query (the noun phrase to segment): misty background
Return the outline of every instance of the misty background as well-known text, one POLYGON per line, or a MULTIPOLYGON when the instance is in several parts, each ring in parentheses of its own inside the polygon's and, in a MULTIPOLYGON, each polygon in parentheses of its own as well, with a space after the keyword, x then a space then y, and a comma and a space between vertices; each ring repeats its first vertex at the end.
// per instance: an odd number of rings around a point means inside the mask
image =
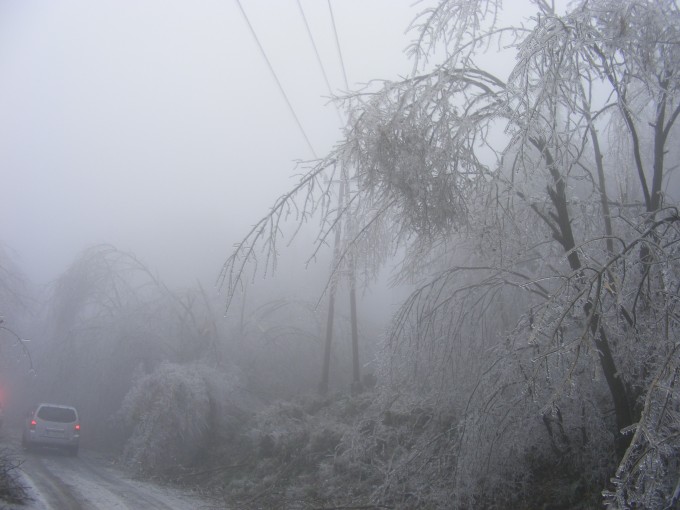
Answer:
MULTIPOLYGON (((0 238, 28 277, 40 285, 54 280, 86 247, 106 243, 134 254, 170 286, 187 286, 199 282, 208 288, 213 288, 220 268, 233 246, 278 197, 296 181, 296 161, 315 159, 248 26, 238 2, 207 1, 81 2, 4 1, 0 2, 0 161, 4 194, 0 204, 0 238)), ((340 136, 340 116, 328 99, 329 93, 305 25, 307 21, 334 94, 346 90, 328 3, 308 1, 243 2, 242 7, 317 155, 324 156, 340 136)), ((392 80, 410 69, 403 51, 409 41, 405 31, 414 14, 409 1, 377 0, 335 2, 333 13, 349 86, 355 89, 376 76, 392 80)), ((309 255, 305 246, 289 256, 298 263, 309 255)))
MULTIPOLYGON (((394 79, 408 72, 406 30, 414 12, 407 1, 337 2, 296 1, 154 2, 0 1, 0 165, 3 187, 0 209, 0 304, 6 343, 0 359, 0 397, 8 422, 17 428, 30 405, 44 401, 74 404, 82 414, 85 446, 121 449, 135 425, 119 418, 135 406, 123 398, 149 399, 146 410, 163 401, 147 384, 155 377, 200 385, 191 391, 218 400, 231 398, 234 409, 253 409, 274 399, 317 389, 323 356, 322 336, 328 311, 325 295, 332 267, 330 248, 314 254, 319 219, 315 217, 280 254, 277 273, 259 274, 225 318, 226 298, 217 280, 222 266, 240 240, 314 161, 328 153, 341 137, 345 119, 330 98, 364 86, 377 76, 394 79)), ((376 370, 375 352, 384 326, 399 301, 399 293, 388 290, 388 270, 378 284, 360 291, 361 363, 368 373, 376 370)), ((331 379, 332 389, 349 387, 351 364, 347 289, 338 297, 331 379)), ((180 407, 170 420, 195 415, 195 410, 180 407)), ((193 448, 192 460, 206 453, 193 448)))

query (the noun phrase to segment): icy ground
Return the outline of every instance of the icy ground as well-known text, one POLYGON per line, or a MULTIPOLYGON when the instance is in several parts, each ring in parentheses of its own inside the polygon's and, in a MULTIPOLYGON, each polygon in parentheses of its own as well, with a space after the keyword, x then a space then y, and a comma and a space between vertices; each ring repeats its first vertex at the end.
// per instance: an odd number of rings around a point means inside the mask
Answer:
MULTIPOLYGON (((22 483, 29 488, 32 500, 25 505, 9 505, 0 501, 0 510, 133 510, 152 509, 193 510, 225 508, 222 502, 179 490, 132 479, 101 454, 82 450, 78 457, 70 457, 59 451, 53 450, 43 450, 24 454, 19 448, 15 448, 17 457, 24 459, 19 473, 22 483)), ((8 445, 7 438, 3 438, 2 442, 8 445)))

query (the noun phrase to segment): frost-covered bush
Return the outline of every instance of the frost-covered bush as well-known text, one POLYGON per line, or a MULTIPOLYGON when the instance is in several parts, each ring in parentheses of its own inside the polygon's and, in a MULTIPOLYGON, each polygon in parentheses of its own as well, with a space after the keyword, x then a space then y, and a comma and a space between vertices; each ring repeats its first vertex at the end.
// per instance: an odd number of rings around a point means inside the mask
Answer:
POLYGON ((182 365, 164 363, 153 373, 139 379, 125 398, 120 412, 124 419, 130 435, 124 449, 124 459, 140 473, 149 474, 171 474, 181 468, 192 465, 206 454, 206 449, 227 437, 241 418, 244 411, 232 396, 236 392, 235 382, 216 370, 200 364, 182 365))
POLYGON ((226 499, 244 508, 282 508, 291 509, 316 507, 379 508, 382 504, 392 508, 435 508, 446 503, 446 492, 439 488, 451 482, 442 463, 438 463, 434 472, 430 467, 432 457, 421 453, 447 450, 453 416, 412 399, 372 391, 358 395, 323 398, 307 397, 272 405, 255 416, 249 436, 254 447, 254 461, 251 469, 241 470, 230 479, 226 487, 226 499))
POLYGON ((452 501, 464 508, 534 508, 559 501, 563 508, 588 508, 597 502, 603 478, 611 467, 598 457, 598 444, 608 442, 606 437, 589 436, 589 445, 580 444, 583 423, 572 421, 572 412, 568 408, 547 410, 545 417, 531 400, 508 391, 499 393, 498 400, 488 400, 489 408, 483 411, 475 407, 466 413, 412 393, 396 393, 383 386, 371 392, 358 395, 300 399, 274 404, 255 416, 247 433, 252 449, 251 462, 231 473, 225 487, 227 501, 243 508, 384 507, 403 510, 415 508, 451 508, 452 501), (602 464, 599 479, 587 467, 602 464))
POLYGON ((0 504, 4 503, 17 504, 24 504, 30 499, 27 487, 24 486, 19 475, 21 463, 11 452, 4 448, 0 452, 0 504))
POLYGON ((365 395, 357 397, 301 397, 292 401, 281 401, 273 404, 255 415, 247 435, 253 447, 252 457, 245 468, 233 473, 226 486, 226 498, 244 508, 306 508, 310 504, 321 506, 332 503, 336 504, 363 501, 362 497, 365 487, 356 482, 357 464, 346 469, 336 469, 336 462, 344 448, 344 440, 361 413, 370 403, 370 397, 365 395))

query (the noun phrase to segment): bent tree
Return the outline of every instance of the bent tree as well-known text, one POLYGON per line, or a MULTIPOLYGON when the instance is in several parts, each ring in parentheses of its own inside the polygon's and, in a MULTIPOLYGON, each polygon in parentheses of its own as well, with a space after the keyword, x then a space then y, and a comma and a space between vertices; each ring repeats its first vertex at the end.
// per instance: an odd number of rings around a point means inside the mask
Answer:
POLYGON ((675 194, 679 187, 672 172, 679 152, 677 119, 680 112, 680 10, 671 0, 578 0, 563 8, 545 0, 525 1, 527 18, 508 25, 501 0, 442 0, 422 10, 411 26, 417 37, 409 51, 415 63, 410 77, 343 97, 352 119, 338 148, 304 175, 295 189, 281 198, 236 249, 223 268, 222 281, 233 294, 262 247, 268 267, 274 261, 280 221, 293 212, 301 223, 316 214, 322 218, 318 242, 321 247, 342 218, 354 217, 353 235, 344 239, 343 257, 362 261, 369 270, 399 248, 408 254, 398 276, 422 282, 397 315, 387 344, 385 376, 391 385, 449 405, 459 413, 455 458, 447 457, 453 479, 448 496, 461 505, 503 496, 503 491, 488 491, 532 479, 531 466, 556 458, 603 489, 613 475, 616 482, 606 498, 615 506, 669 504, 677 500, 678 418, 678 248, 680 220, 675 194), (352 194, 341 208, 333 205, 330 184, 339 166, 351 172, 352 194))
POLYGON ((24 332, 31 319, 33 301, 25 277, 12 258, 10 251, 4 245, 0 244, 0 369, 6 373, 12 371, 12 366, 16 364, 20 359, 25 358, 28 371, 33 369, 31 355, 25 340, 18 332, 24 332))
POLYGON ((172 291, 139 259, 110 245, 97 245, 85 250, 52 285, 48 299, 42 348, 35 351, 37 375, 31 386, 35 394, 44 399, 62 399, 66 393, 70 401, 88 416, 93 429, 87 438, 111 445, 124 439, 122 429, 110 430, 107 426, 113 413, 138 379, 155 371, 163 362, 219 364, 222 360, 218 345, 218 332, 206 295, 199 290, 172 291))

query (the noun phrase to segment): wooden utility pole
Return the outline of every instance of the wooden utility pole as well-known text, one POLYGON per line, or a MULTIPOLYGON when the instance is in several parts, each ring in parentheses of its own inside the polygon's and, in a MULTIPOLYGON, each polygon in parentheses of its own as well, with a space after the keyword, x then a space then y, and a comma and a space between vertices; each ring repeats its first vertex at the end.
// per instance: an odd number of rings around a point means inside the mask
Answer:
MULTIPOLYGON (((329 291, 329 304, 326 329, 326 335, 321 382, 319 388, 320 394, 324 395, 328 393, 329 387, 331 350, 333 333, 335 298, 339 276, 338 270, 340 261, 341 237, 341 219, 345 205, 345 195, 349 193, 349 182, 346 171, 343 169, 341 177, 335 228, 335 241, 331 279, 329 291)), ((352 344, 352 356, 353 378, 351 389, 352 393, 361 392, 361 378, 359 356, 358 325, 356 299, 356 288, 355 259, 351 249, 348 258, 348 270, 352 344)), ((352 218, 350 214, 348 221, 348 233, 352 235, 352 218)))
POLYGON ((352 342, 353 381, 351 390, 353 394, 359 393, 361 390, 361 377, 359 359, 358 329, 356 305, 356 281, 354 256, 352 254, 350 257, 349 279, 350 289, 350 306, 351 320, 352 342))
POLYGON ((331 278, 329 292, 329 304, 327 320, 326 335, 321 381, 319 389, 319 393, 323 395, 327 394, 329 389, 330 363, 334 318, 335 296, 338 281, 337 268, 340 256, 341 234, 341 223, 342 207, 344 200, 344 193, 345 183, 343 178, 340 183, 340 187, 338 199, 338 205, 335 226, 335 240, 332 265, 331 270, 331 278))

